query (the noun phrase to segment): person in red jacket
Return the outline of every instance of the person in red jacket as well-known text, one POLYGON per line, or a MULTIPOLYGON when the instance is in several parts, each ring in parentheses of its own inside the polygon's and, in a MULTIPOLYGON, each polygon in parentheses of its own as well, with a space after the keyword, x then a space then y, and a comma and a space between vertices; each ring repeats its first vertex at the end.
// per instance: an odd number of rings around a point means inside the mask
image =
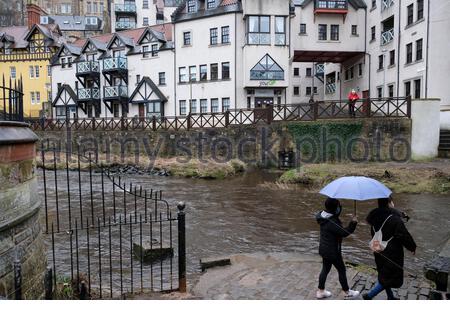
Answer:
POLYGON ((355 89, 352 89, 348 96, 349 104, 349 113, 351 117, 356 117, 355 109, 355 105, 356 101, 360 99, 360 98, 355 89))

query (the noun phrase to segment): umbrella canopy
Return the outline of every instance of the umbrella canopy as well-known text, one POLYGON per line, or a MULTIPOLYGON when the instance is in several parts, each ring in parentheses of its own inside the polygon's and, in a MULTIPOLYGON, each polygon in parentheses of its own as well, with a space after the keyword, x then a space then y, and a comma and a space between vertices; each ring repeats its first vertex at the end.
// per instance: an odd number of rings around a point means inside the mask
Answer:
POLYGON ((378 181, 367 177, 343 177, 334 181, 321 190, 320 194, 333 198, 340 199, 354 200, 363 201, 382 198, 389 198, 392 193, 392 191, 384 185, 378 181))

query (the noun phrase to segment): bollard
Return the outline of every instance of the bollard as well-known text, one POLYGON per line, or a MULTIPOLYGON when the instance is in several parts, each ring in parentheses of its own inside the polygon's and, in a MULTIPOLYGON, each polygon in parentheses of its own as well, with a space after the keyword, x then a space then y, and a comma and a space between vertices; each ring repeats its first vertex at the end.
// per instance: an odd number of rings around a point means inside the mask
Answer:
POLYGON ((15 300, 22 300, 22 282, 21 265, 20 261, 17 261, 17 259, 14 263, 14 282, 15 296, 15 300))
POLYGON ((79 295, 80 300, 87 300, 88 296, 88 291, 86 285, 84 281, 81 281, 80 296, 79 295))
POLYGON ((44 280, 45 288, 45 300, 52 300, 53 298, 53 275, 52 268, 50 267, 48 267, 46 271, 44 280))
POLYGON ((179 291, 182 293, 186 293, 187 289, 186 280, 186 241, 185 218, 185 211, 184 213, 185 205, 182 201, 177 205, 178 211, 178 255, 179 259, 178 263, 179 275, 179 291))

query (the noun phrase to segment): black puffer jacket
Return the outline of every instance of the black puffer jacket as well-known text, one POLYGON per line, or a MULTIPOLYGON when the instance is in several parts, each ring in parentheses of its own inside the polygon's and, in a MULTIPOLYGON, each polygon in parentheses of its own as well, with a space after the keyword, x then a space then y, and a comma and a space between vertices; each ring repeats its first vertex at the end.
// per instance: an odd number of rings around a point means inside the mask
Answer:
POLYGON ((384 251, 380 253, 374 253, 378 274, 378 280, 385 288, 400 288, 403 284, 404 247, 411 252, 415 252, 416 248, 416 244, 404 224, 399 211, 387 208, 379 208, 370 212, 367 218, 367 222, 372 226, 371 231, 372 237, 374 234, 374 230, 378 231, 381 227, 384 221, 391 215, 393 216, 387 221, 382 230, 384 242, 392 238, 384 251))
POLYGON ((316 219, 320 226, 320 238, 319 253, 323 258, 332 260, 336 259, 341 256, 341 249, 342 239, 349 236, 356 230, 357 222, 352 221, 347 227, 343 227, 341 222, 338 216, 330 214, 324 211, 316 214, 316 219))

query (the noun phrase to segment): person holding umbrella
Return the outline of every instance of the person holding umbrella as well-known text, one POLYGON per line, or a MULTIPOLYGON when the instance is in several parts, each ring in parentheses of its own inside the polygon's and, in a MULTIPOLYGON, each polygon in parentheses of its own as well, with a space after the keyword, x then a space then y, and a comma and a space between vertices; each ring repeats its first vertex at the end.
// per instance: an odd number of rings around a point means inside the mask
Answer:
POLYGON ((355 231, 357 224, 357 219, 355 214, 352 220, 348 226, 344 228, 339 218, 342 211, 342 207, 338 199, 328 198, 325 202, 325 210, 316 215, 317 222, 320 226, 320 236, 319 253, 323 259, 322 268, 319 278, 319 283, 318 290, 316 294, 316 299, 322 299, 331 297, 331 292, 325 290, 325 284, 328 275, 333 265, 337 269, 339 276, 339 280, 346 299, 354 298, 360 295, 358 291, 350 290, 347 279, 345 263, 343 262, 341 247, 342 239, 347 237, 355 231))
POLYGON ((397 300, 392 292, 392 288, 400 288, 403 284, 404 247, 415 255, 417 246, 404 224, 401 213, 393 208, 392 198, 382 198, 378 200, 378 208, 371 211, 366 220, 371 227, 371 232, 373 239, 370 247, 374 253, 378 276, 378 282, 372 290, 368 293, 363 295, 363 300, 371 300, 385 289, 387 294, 388 300, 397 300))

